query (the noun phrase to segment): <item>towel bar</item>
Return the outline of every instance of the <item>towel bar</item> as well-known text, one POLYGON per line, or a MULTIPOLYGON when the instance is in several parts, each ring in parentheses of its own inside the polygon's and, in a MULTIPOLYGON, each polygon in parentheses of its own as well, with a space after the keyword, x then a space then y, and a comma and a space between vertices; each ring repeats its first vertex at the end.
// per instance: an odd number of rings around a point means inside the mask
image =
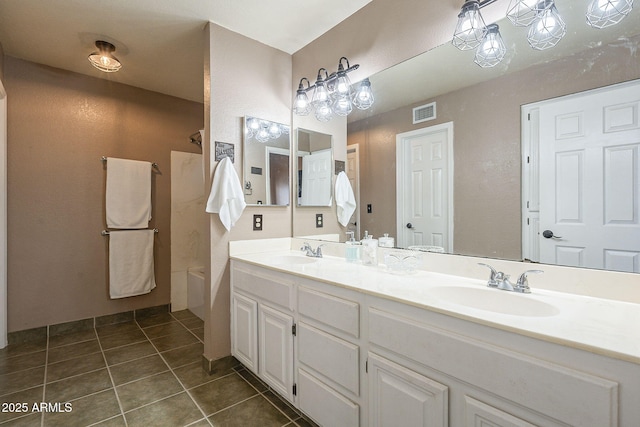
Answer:
MULTIPOLYGON (((106 236, 110 234, 110 231, 108 230, 102 230, 101 234, 102 236, 106 236)), ((159 233, 159 229, 155 228, 152 230, 156 233, 159 233)))
MULTIPOLYGON (((154 163, 156 162, 152 163, 151 162, 151 166, 154 168, 158 169, 158 163, 154 163)), ((102 156, 101 159, 102 162, 106 163, 107 159, 107 157, 106 156, 102 156)))

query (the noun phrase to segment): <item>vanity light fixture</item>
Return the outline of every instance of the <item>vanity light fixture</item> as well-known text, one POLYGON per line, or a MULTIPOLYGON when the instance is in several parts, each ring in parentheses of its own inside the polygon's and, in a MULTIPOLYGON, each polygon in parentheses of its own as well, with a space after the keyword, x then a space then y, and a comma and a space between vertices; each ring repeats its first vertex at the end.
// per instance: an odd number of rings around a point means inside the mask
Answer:
POLYGON ((563 38, 566 33, 566 25, 556 9, 554 0, 543 0, 538 3, 535 8, 536 14, 536 19, 531 23, 528 34, 527 39, 531 47, 537 50, 544 50, 554 46, 563 38))
POLYGON ((278 123, 260 119, 253 117, 247 117, 245 121, 245 134, 247 139, 254 138, 259 142, 265 143, 272 139, 277 139, 283 134, 289 134, 289 127, 278 123))
POLYGON ((619 22, 630 13, 633 7, 633 0, 592 0, 586 12, 586 18, 588 25, 595 28, 602 29, 616 24, 619 22))
POLYGON ((494 66, 501 62, 506 53, 506 47, 500 34, 498 24, 488 24, 486 34, 482 42, 478 47, 476 51, 474 62, 481 67, 485 68, 494 66))
POLYGON ((111 53, 115 51, 115 46, 108 42, 99 40, 94 43, 99 50, 88 55, 88 59, 93 66, 103 72, 117 72, 122 66, 119 60, 111 53))
POLYGON ((486 26, 480 12, 480 2, 477 0, 468 0, 463 5, 459 15, 452 42, 454 46, 461 50, 469 50, 478 47, 482 41, 487 30, 486 26))
POLYGON ((330 121, 334 114, 340 116, 348 116, 353 110, 353 105, 362 110, 370 108, 374 101, 370 80, 364 79, 355 91, 347 73, 359 68, 358 64, 351 66, 346 57, 340 57, 337 72, 329 74, 325 68, 319 68, 315 84, 311 86, 307 78, 301 78, 293 104, 293 112, 297 115, 303 116, 307 115, 313 110, 317 120, 324 122, 330 121), (306 93, 313 90, 313 96, 309 99, 306 93), (307 84, 306 89, 304 84, 305 80, 307 84))

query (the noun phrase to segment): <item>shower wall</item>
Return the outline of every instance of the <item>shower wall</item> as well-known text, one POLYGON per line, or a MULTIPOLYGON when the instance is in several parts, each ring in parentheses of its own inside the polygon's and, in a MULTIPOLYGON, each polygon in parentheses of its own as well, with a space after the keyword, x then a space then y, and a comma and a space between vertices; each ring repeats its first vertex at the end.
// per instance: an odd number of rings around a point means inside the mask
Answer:
POLYGON ((8 96, 7 191, 8 213, 8 328, 10 332, 166 304, 170 303, 170 210, 171 150, 200 152, 199 147, 188 143, 188 136, 203 125, 203 104, 184 100, 105 80, 69 72, 4 56, 4 83, 8 96), (160 229, 155 239, 154 256, 157 288, 145 295, 115 300, 109 299, 108 276, 108 238, 102 236, 101 231, 105 227, 104 200, 106 171, 100 156, 108 156, 157 162, 160 168, 152 176, 153 217, 150 226, 160 229))
POLYGON ((201 154, 172 151, 171 156, 171 303, 172 311, 176 311, 186 309, 188 300, 187 289, 187 276, 189 268, 205 266, 205 256, 208 220, 205 210, 206 201, 204 188, 203 159, 201 154))

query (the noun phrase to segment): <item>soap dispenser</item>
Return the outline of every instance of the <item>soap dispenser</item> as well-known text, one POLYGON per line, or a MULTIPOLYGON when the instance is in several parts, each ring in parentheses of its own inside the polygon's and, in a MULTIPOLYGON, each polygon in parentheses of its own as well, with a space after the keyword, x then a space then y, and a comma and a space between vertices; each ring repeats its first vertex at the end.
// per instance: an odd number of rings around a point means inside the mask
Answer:
POLYGON ((361 256, 363 265, 377 266, 378 262, 377 255, 378 244, 378 240, 373 238, 373 236, 365 232, 365 237, 362 241, 362 252, 361 256))
POLYGON ((354 231, 349 231, 345 233, 351 237, 346 241, 345 256, 345 260, 350 263, 354 263, 359 261, 360 257, 360 242, 357 242, 354 237, 354 231))

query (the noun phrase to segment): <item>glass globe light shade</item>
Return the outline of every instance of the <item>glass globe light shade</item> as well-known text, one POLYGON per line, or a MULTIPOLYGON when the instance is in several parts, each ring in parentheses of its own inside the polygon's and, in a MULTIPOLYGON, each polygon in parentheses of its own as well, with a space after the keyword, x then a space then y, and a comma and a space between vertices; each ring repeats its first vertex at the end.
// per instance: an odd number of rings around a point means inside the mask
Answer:
POLYGON ((271 122, 268 127, 268 131, 270 138, 275 139, 279 138, 282 134, 282 130, 280 125, 278 123, 272 122, 271 122))
POLYGON ((476 48, 481 43, 486 31, 486 27, 480 12, 479 2, 476 0, 470 0, 465 2, 459 15, 452 42, 454 46, 461 50, 467 50, 476 48))
POLYGON ((544 0, 536 6, 539 12, 537 17, 530 26, 527 39, 531 47, 537 50, 544 50, 554 46, 563 38, 566 33, 566 25, 559 14, 554 4, 553 0, 544 0))
POLYGON ((305 116, 311 112, 312 108, 311 104, 305 90, 301 90, 299 89, 294 100, 294 106, 293 110, 296 115, 305 116))
POLYGON ((115 51, 115 46, 109 42, 103 41, 96 41, 95 44, 99 51, 91 53, 88 57, 88 59, 93 66, 103 72, 116 72, 121 69, 122 65, 118 59, 111 53, 115 51))
POLYGON ((535 19, 537 15, 536 6, 539 2, 539 0, 511 0, 507 10, 507 16, 512 23, 516 26, 529 26, 535 19))
POLYGON ((337 115, 342 116, 347 116, 352 112, 353 108, 351 100, 348 96, 344 95, 342 96, 336 97, 332 105, 333 112, 337 115))
POLYGON ((373 105, 374 101, 374 97, 371 88, 371 84, 368 78, 365 78, 361 83, 353 98, 353 103, 357 108, 361 110, 365 110, 369 108, 373 105))
POLYGON ((269 141, 270 137, 269 133, 268 128, 267 126, 261 126, 257 133, 255 135, 256 140, 262 143, 269 141))
POLYGON ((318 121, 324 122, 328 122, 332 118, 333 114, 330 101, 326 101, 315 104, 315 116, 318 121))
POLYGON ((506 47, 499 31, 499 26, 496 24, 490 24, 487 28, 487 33, 482 43, 478 47, 475 55, 474 62, 483 68, 492 67, 501 62, 506 53, 506 47))
POLYGON ((316 105, 326 102, 330 102, 330 95, 328 90, 323 80, 316 82, 314 92, 312 98, 312 104, 317 107, 316 105))
POLYGON ((615 25, 628 15, 631 11, 633 7, 633 0, 593 0, 588 7, 586 14, 587 23, 592 27, 600 29, 615 25))
POLYGON ((334 90, 333 94, 334 98, 346 97, 350 97, 353 95, 353 91, 350 80, 345 71, 339 73, 338 71, 336 81, 334 85, 334 90))

